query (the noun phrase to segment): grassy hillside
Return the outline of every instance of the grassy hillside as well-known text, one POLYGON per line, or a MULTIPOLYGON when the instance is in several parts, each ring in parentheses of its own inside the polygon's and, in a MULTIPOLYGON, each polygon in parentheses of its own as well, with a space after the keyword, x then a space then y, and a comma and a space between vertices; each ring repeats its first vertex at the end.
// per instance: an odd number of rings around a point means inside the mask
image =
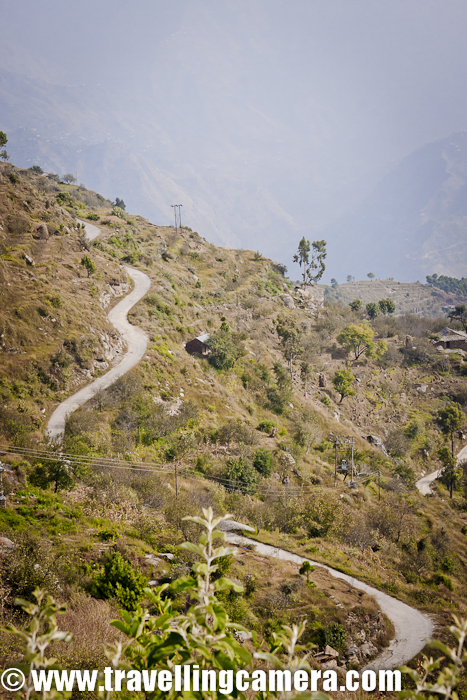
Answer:
MULTIPOLYGON (((331 564, 447 621, 451 611, 466 613, 467 506, 460 477, 451 500, 445 483, 436 485, 432 498, 421 498, 414 486, 416 478, 439 467, 437 455, 445 440, 436 422, 436 411, 453 401, 466 406, 464 358, 437 354, 427 336, 443 327, 445 319, 429 319, 409 314, 367 322, 345 304, 327 302, 319 309, 296 294, 278 265, 254 252, 214 247, 196 232, 159 226, 117 208, 83 187, 59 185, 45 176, 3 165, 0 171, 0 227, 2 251, 2 342, 0 430, 9 506, 0 513, 0 533, 19 545, 2 558, 6 620, 17 614, 13 597, 30 594, 38 583, 70 603, 69 623, 76 631, 79 619, 92 654, 101 659, 97 637, 121 602, 96 584, 108 559, 119 555, 150 581, 170 581, 190 571, 193 559, 177 547, 185 539, 197 541, 199 528, 182 518, 210 506, 256 528, 256 537, 331 564), (109 308, 129 287, 124 264, 141 269, 152 278, 150 293, 130 311, 130 321, 144 330, 150 339, 147 354, 135 369, 71 416, 67 422, 64 449, 71 456, 66 479, 54 481, 49 461, 30 450, 45 450, 44 429, 55 405, 119 360, 123 347, 105 318, 109 308), (355 438, 355 462, 362 477, 354 490, 340 473, 334 485, 334 437, 340 433, 355 438), (337 338, 350 323, 370 330, 379 350, 371 356, 348 353, 337 338), (183 344, 201 333, 210 333, 213 353, 206 357, 188 355, 183 344), (331 382, 337 371, 347 369, 352 373, 352 392, 342 400, 331 382), (94 222, 102 232, 92 244, 86 243, 76 218, 94 222), (88 256, 97 268, 89 277, 80 260, 88 256), (383 440, 385 452, 367 441, 370 434, 383 440), (406 348, 405 335, 412 335, 413 344, 406 348)), ((377 612, 373 601, 362 599, 319 572, 311 574, 318 587, 307 587, 293 565, 279 566, 244 549, 240 559, 225 565, 246 588, 244 595, 226 594, 225 602, 234 621, 246 620, 265 639, 282 623, 309 619, 308 640, 321 645, 341 626, 341 663, 349 663, 351 644, 377 612)), ((370 637, 376 648, 386 644, 392 632, 381 619, 370 637)), ((76 663, 85 664, 84 647, 71 649, 76 663)))

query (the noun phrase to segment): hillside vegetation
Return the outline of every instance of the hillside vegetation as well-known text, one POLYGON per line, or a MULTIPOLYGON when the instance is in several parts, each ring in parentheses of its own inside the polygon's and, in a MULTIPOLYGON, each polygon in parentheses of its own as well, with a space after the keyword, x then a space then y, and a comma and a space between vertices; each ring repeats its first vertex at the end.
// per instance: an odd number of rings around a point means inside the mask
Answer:
MULTIPOLYGON (((337 567, 435 615, 440 622, 466 610, 467 509, 462 472, 451 473, 424 499, 415 488, 415 480, 440 466, 438 453, 451 436, 442 432, 438 411, 454 402, 465 410, 467 399, 464 357, 437 353, 428 337, 446 325, 446 317, 426 319, 412 314, 381 316, 370 322, 346 304, 327 302, 322 306, 292 288, 283 267, 251 251, 215 247, 189 228, 160 227, 132 214, 80 186, 60 185, 44 175, 2 164, 0 171, 1 309, 0 430, 8 505, 0 514, 0 533, 18 545, 2 555, 3 617, 16 617, 15 594, 27 598, 37 584, 69 602, 67 622, 83 641, 68 650, 74 662, 89 668, 89 655, 102 662, 101 638, 113 639, 107 624, 116 606, 133 609, 147 581, 169 582, 190 572, 195 556, 177 547, 183 540, 198 541, 199 525, 182 519, 209 506, 255 528, 254 537, 337 567), (63 448, 70 462, 57 455, 51 462, 33 451, 46 450, 45 426, 56 405, 117 362, 125 348, 105 317, 111 305, 130 288, 124 265, 142 269, 152 280, 151 292, 131 310, 130 321, 144 330, 150 340, 146 355, 136 368, 68 418, 63 448), (354 438, 358 488, 351 488, 340 472, 335 483, 333 439, 341 434, 354 438), (210 334, 210 355, 189 355, 183 345, 200 334, 210 334), (102 233, 90 244, 77 220, 92 221, 102 233), (363 333, 361 352, 348 340, 354 332, 363 333), (334 376, 347 371, 347 390, 334 376)), ((222 594, 234 622, 246 621, 265 640, 284 623, 308 619, 306 641, 338 648, 341 664, 361 664, 389 641, 391 629, 371 600, 317 570, 310 574, 311 586, 292 564, 278 564, 245 549, 235 561, 228 556, 222 564, 245 589, 222 594), (353 647, 363 639, 372 643, 367 655, 353 647)), ((15 650, 2 641, 4 661, 14 660, 15 650)), ((175 606, 184 607, 183 594, 174 594, 175 606)), ((466 444, 455 434, 456 451, 466 444)))
POLYGON ((413 283, 403 283, 392 280, 363 280, 343 283, 336 286, 326 288, 326 298, 332 301, 338 301, 345 305, 351 303, 355 298, 359 298, 364 305, 373 302, 377 302, 381 299, 390 298, 396 304, 396 315, 412 314, 429 318, 438 318, 446 314, 446 307, 465 303, 467 296, 461 281, 447 278, 458 284, 444 285, 433 282, 428 276, 429 284, 413 283))

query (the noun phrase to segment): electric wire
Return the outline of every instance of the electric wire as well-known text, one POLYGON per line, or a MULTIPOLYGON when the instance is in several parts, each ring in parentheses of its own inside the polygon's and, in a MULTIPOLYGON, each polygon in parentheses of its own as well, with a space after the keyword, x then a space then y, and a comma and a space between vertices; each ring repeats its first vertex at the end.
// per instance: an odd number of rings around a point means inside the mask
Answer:
MULTIPOLYGON (((162 467, 136 460, 124 460, 117 458, 106 458, 39 449, 0 445, 0 450, 37 460, 53 461, 62 460, 72 465, 105 469, 114 469, 136 473, 147 473, 175 475, 189 479, 204 479, 218 484, 228 489, 267 496, 292 496, 311 493, 315 490, 315 486, 304 484, 297 486, 290 486, 284 483, 282 487, 257 484, 248 485, 239 480, 201 474, 185 469, 177 469, 173 467, 162 467)), ((354 478, 354 483, 362 483, 379 475, 378 470, 367 474, 360 474, 354 478)), ((340 480, 336 486, 346 489, 349 485, 340 480)))

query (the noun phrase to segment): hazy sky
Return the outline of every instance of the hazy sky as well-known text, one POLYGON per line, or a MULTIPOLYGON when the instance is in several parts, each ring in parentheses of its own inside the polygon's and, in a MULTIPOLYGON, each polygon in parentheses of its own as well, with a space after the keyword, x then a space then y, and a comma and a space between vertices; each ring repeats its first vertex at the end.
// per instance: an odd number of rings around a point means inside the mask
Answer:
MULTIPOLYGON (((185 222, 213 241, 260 249, 287 263, 301 235, 312 237, 346 211, 357 207, 378 180, 414 149, 467 127, 467 2, 461 0, 137 0, 0 0, 3 39, 0 48, 0 128, 8 131, 11 159, 22 166, 42 159, 43 168, 79 171, 85 184, 111 197, 122 196, 132 210, 161 223, 172 220, 170 204, 177 199, 184 202, 185 222)), ((337 264, 342 253, 329 242, 329 259, 337 264)))

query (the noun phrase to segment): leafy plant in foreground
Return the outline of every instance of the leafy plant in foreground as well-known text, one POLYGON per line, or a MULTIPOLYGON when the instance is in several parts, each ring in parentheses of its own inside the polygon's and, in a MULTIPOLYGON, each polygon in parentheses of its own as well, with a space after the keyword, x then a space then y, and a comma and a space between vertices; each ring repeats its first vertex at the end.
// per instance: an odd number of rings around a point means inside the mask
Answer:
MULTIPOLYGON (((203 510, 204 518, 188 518, 206 529, 198 544, 186 543, 182 546, 200 559, 193 567, 195 577, 189 576, 145 592, 151 604, 152 614, 140 607, 133 613, 122 611, 122 619, 111 623, 129 637, 126 643, 119 642, 106 650, 106 655, 113 669, 131 670, 167 670, 173 673, 175 665, 196 665, 199 670, 236 671, 257 668, 257 662, 293 674, 300 669, 309 672, 309 654, 298 643, 305 626, 305 622, 272 633, 268 651, 263 651, 254 632, 252 638, 257 652, 251 653, 235 639, 234 631, 246 629, 231 621, 217 594, 225 590, 242 591, 241 587, 224 578, 214 580, 218 566, 216 562, 235 553, 230 547, 214 547, 214 537, 225 537, 214 528, 230 516, 214 519, 212 509, 203 510), (184 592, 191 605, 187 612, 179 614, 173 609, 171 595, 184 592)), ((17 601, 31 617, 28 626, 21 631, 10 624, 4 629, 22 640, 24 645, 24 658, 21 668, 27 677, 23 697, 29 700, 34 693, 31 671, 56 667, 56 660, 46 656, 47 647, 54 641, 71 641, 71 635, 58 629, 55 615, 65 610, 42 592, 35 590, 36 603, 17 601)), ((450 630, 458 642, 454 649, 436 640, 429 644, 446 655, 440 659, 424 659, 421 673, 406 667, 401 668, 414 681, 415 687, 398 693, 401 700, 423 700, 434 697, 458 700, 457 688, 467 657, 464 647, 467 632, 467 622, 455 618, 450 630), (445 658, 448 662, 432 683, 429 675, 439 669, 445 658)), ((233 688, 231 692, 211 691, 184 691, 183 698, 220 698, 245 698, 245 694, 233 688)), ((335 623, 326 629, 325 641, 336 646, 343 643, 343 627, 335 623)), ((145 698, 153 700, 174 700, 180 694, 172 688, 168 691, 154 690, 145 692, 145 698)), ((319 692, 291 692, 286 697, 318 700, 327 700, 327 696, 319 692)), ((283 691, 255 691, 256 700, 285 697, 283 691)), ((42 700, 69 697, 69 692, 52 690, 42 692, 42 700)), ((110 700, 113 691, 105 691, 105 700, 110 700)))

